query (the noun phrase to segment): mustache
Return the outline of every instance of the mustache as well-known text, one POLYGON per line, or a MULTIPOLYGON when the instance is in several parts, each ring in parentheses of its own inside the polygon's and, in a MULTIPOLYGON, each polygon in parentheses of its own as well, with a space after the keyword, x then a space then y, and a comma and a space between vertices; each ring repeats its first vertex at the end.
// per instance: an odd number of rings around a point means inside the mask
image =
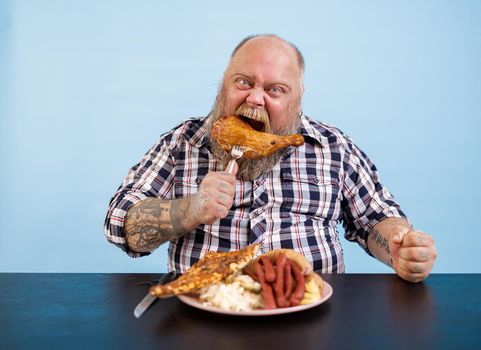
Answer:
POLYGON ((271 133, 271 129, 269 113, 263 108, 255 108, 250 106, 245 102, 240 105, 235 112, 236 115, 242 116, 252 120, 263 125, 262 131, 266 132, 271 133))

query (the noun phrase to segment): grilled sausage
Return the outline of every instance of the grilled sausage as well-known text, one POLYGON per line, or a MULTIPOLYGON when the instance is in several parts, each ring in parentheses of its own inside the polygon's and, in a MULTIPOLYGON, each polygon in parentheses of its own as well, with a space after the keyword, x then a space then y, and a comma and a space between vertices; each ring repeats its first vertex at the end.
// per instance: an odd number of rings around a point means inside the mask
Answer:
POLYGON ((265 277, 266 281, 271 283, 275 281, 276 279, 276 273, 274 269, 273 265, 269 258, 266 256, 261 256, 260 259, 264 268, 265 273, 265 277))
POLYGON ((285 283, 284 287, 284 291, 286 299, 287 300, 289 300, 290 295, 292 294, 293 288, 293 281, 291 265, 290 261, 287 261, 285 265, 284 276, 285 283))
POLYGON ((285 278, 284 274, 285 270, 285 266, 287 263, 287 258, 285 254, 279 254, 277 258, 276 267, 276 279, 274 284, 274 288, 276 296, 276 302, 278 307, 287 307, 289 303, 286 299, 284 287, 285 281, 284 283, 285 278))
POLYGON ((264 308, 267 309, 275 309, 276 305, 271 285, 266 281, 265 277, 265 273, 262 265, 261 265, 258 260, 255 264, 255 269, 260 283, 262 287, 262 292, 264 303, 264 308))
POLYGON ((291 306, 295 306, 299 304, 303 297, 305 292, 305 279, 300 268, 299 267, 296 263, 291 263, 291 267, 294 273, 294 277, 296 281, 296 286, 290 297, 289 301, 291 306))

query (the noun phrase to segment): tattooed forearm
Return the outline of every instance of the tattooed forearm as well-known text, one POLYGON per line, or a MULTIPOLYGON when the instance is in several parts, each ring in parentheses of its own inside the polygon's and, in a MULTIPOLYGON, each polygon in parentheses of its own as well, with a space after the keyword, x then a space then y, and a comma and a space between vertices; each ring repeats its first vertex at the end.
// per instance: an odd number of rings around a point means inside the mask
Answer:
POLYGON ((128 246, 133 250, 137 252, 151 252, 164 243, 182 236, 192 230, 192 227, 186 226, 186 217, 188 212, 189 202, 188 198, 169 201, 164 201, 157 198, 147 198, 137 203, 128 210, 125 220, 124 231, 128 246))
POLYGON ((389 240, 392 235, 408 230, 411 226, 407 220, 403 218, 386 218, 374 226, 371 230, 368 237, 368 247, 371 253, 377 258, 387 264, 392 266, 392 258, 391 253, 389 247, 389 240))
POLYGON ((387 253, 390 254, 389 247, 387 239, 382 236, 379 231, 374 228, 373 228, 371 232, 373 242, 375 243, 380 247, 387 253))
POLYGON ((374 243, 380 248, 387 254, 388 254, 389 260, 389 265, 392 265, 392 260, 389 248, 388 240, 382 236, 380 232, 374 228, 373 228, 370 233, 370 241, 374 243))

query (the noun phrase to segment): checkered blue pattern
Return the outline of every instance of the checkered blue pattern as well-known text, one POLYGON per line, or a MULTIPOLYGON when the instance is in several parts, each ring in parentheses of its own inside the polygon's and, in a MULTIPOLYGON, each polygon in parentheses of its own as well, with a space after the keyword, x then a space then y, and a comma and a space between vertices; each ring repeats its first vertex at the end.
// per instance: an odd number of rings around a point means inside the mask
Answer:
MULTIPOLYGON (((345 135, 338 129, 316 121, 306 116, 302 116, 301 133, 305 138, 305 145, 288 149, 279 163, 268 173, 251 182, 237 180, 234 203, 227 216, 211 225, 201 225, 194 231, 170 243, 168 268, 183 273, 208 251, 226 251, 237 250, 255 242, 260 243, 262 252, 279 248, 291 248, 301 253, 312 262, 314 269, 323 273, 341 273, 345 271, 343 254, 336 225, 343 223, 347 240, 355 241, 369 253, 367 246, 367 234, 375 224, 387 217, 406 217, 389 192, 379 181, 377 170, 367 156, 345 135)), ((133 167, 111 200, 105 223, 105 235, 110 242, 120 247, 132 257, 138 257, 149 253, 137 253, 130 250, 124 238, 123 225, 126 212, 132 205, 145 198, 156 197, 167 200, 189 196, 197 192, 199 185, 208 172, 221 170, 218 163, 209 151, 205 126, 206 118, 197 118, 188 120, 162 136, 138 164, 133 167)))

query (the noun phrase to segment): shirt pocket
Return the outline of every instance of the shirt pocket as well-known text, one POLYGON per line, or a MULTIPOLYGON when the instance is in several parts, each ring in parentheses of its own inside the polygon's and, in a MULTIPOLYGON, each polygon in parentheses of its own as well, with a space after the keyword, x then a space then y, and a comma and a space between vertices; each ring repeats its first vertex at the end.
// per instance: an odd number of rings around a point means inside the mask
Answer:
POLYGON ((283 209, 296 213, 314 217, 325 220, 338 220, 340 213, 340 188, 338 182, 318 175, 309 174, 304 171, 296 171, 284 170, 281 174, 282 202, 283 209))
POLYGON ((192 177, 184 177, 180 178, 176 177, 173 184, 174 188, 173 192, 174 194, 174 198, 181 198, 190 196, 197 193, 199 187, 202 180, 199 176, 194 176, 192 177))

